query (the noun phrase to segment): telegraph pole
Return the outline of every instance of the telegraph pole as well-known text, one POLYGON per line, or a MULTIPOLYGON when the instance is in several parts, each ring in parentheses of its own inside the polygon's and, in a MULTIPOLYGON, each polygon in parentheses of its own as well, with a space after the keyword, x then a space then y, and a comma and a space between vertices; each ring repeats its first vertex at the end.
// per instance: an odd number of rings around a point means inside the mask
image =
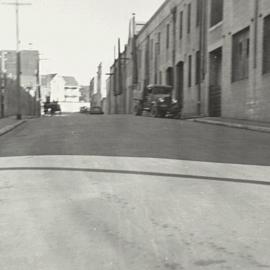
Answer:
POLYGON ((122 92, 122 72, 121 57, 121 50, 120 37, 118 40, 118 93, 121 94, 122 92))
POLYGON ((16 74, 17 98, 17 118, 19 121, 22 117, 21 108, 21 85, 20 81, 21 69, 21 65, 20 48, 20 44, 19 25, 19 7, 22 6, 26 6, 33 5, 30 3, 26 3, 20 2, 17 0, 14 2, 3 2, 0 4, 6 5, 10 5, 15 6, 16 18, 16 74))
POLYGON ((40 72, 40 58, 38 54, 37 66, 36 73, 36 82, 37 84, 35 94, 35 108, 37 109, 35 113, 39 118, 41 115, 41 103, 40 105, 41 99, 41 89, 40 72))

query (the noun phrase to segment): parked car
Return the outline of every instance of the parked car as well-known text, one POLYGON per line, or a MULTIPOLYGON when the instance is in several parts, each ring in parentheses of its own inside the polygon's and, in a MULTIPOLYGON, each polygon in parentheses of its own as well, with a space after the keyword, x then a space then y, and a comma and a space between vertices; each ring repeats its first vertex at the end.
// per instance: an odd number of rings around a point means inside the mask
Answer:
POLYGON ((80 113, 86 113, 90 112, 90 108, 86 106, 82 106, 81 108, 80 106, 80 113))
POLYGON ((172 93, 173 87, 166 85, 148 85, 144 91, 141 99, 137 99, 134 110, 136 115, 142 115, 144 110, 150 112, 152 117, 165 117, 180 118, 181 114, 181 107, 178 101, 174 100, 172 97, 172 93))
POLYGON ((60 114, 61 114, 61 108, 57 101, 49 102, 48 101, 44 103, 44 114, 47 115, 51 115, 51 116, 57 113, 60 114))
POLYGON ((99 106, 94 106, 90 108, 90 112, 88 113, 93 114, 104 114, 104 113, 101 107, 99 106))

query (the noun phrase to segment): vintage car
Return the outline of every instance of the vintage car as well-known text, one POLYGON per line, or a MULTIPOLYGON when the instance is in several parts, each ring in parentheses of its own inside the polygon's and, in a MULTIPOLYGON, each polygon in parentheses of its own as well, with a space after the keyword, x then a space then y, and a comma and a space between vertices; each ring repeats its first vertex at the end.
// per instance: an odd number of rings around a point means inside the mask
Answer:
POLYGON ((80 106, 80 113, 89 113, 90 112, 90 108, 86 106, 82 106, 81 108, 80 106))
POLYGON ((58 102, 56 101, 51 102, 47 101, 46 103, 45 101, 43 108, 44 106, 44 114, 47 115, 55 115, 53 114, 57 113, 61 114, 61 108, 58 102))
POLYGON ((104 114, 104 113, 101 107, 99 106, 93 106, 92 108, 91 106, 89 113, 92 114, 104 114))
POLYGON ((135 115, 142 115, 144 111, 148 111, 152 117, 165 117, 180 118, 181 114, 181 107, 178 102, 178 101, 172 98, 172 93, 173 87, 166 85, 158 85, 152 84, 148 85, 144 91, 143 97, 139 100, 137 102, 135 106, 135 115))

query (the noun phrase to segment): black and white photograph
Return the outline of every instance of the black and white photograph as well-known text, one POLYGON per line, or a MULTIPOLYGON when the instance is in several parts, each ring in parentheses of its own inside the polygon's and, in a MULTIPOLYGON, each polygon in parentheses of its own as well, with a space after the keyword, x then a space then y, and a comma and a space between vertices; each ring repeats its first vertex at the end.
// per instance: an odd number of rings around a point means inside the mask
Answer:
POLYGON ((4 0, 0 0, 0 270, 259 270, 270 269, 270 0, 4 0))

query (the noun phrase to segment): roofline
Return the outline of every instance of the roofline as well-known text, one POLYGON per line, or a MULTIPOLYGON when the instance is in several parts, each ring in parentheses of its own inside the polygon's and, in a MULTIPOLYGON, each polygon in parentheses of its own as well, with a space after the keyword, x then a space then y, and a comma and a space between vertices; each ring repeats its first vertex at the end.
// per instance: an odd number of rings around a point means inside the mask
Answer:
POLYGON ((144 25, 140 31, 138 32, 137 36, 141 34, 146 28, 155 18, 164 7, 170 0, 165 0, 154 14, 150 18, 144 25))

